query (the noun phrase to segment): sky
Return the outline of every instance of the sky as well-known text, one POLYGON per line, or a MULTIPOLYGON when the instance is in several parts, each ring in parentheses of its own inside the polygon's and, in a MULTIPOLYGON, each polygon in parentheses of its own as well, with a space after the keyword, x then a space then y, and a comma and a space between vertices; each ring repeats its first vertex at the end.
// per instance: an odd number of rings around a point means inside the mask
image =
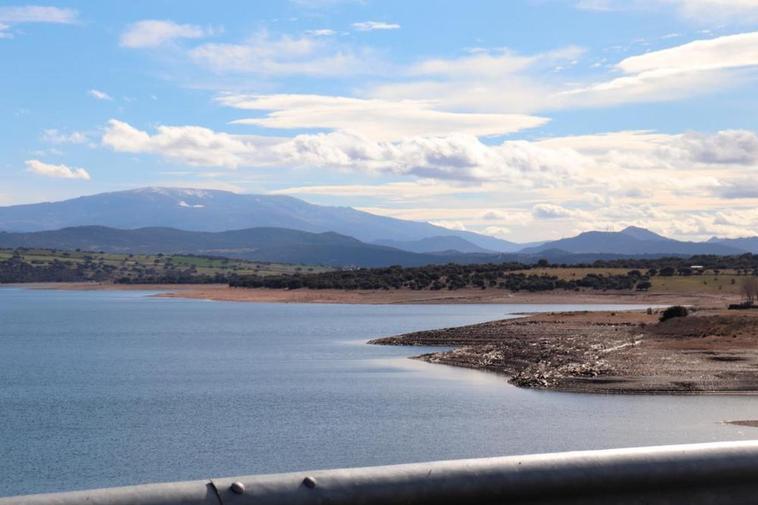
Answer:
POLYGON ((211 188, 245 193, 286 194, 317 204, 349 206, 383 215, 431 222, 453 229, 465 229, 520 242, 554 239, 589 230, 617 230, 632 224, 684 240, 758 235, 758 0, 417 0, 148 1, 110 2, 73 0, 40 4, 0 3, 0 206, 54 200, 148 186, 211 188))

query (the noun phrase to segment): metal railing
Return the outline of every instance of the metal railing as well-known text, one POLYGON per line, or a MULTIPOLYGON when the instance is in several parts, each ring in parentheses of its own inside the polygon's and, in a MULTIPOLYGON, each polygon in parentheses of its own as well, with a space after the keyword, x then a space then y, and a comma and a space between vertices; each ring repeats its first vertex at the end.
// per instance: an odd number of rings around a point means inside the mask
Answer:
POLYGON ((576 452, 452 461, 213 479, 200 481, 144 485, 118 488, 0 498, 0 505, 308 505, 315 504, 346 505, 507 504, 684 504, 688 505, 743 504, 758 503, 758 441, 749 441, 576 452))

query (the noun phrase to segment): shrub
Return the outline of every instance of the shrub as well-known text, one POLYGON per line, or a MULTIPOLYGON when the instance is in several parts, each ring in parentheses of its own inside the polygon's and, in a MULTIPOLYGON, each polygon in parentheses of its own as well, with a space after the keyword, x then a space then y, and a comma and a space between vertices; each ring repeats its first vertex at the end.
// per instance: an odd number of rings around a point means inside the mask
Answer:
POLYGON ((661 322, 674 318, 681 317, 686 317, 689 313, 688 308, 681 306, 672 306, 664 310, 660 318, 661 322))

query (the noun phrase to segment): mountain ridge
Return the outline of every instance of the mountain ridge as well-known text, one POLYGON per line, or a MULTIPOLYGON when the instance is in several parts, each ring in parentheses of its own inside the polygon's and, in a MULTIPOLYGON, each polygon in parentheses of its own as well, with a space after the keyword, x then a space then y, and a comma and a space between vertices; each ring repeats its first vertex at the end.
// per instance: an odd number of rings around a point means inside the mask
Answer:
POLYGON ((447 229, 430 223, 404 220, 371 214, 348 207, 319 206, 287 195, 269 195, 241 194, 220 190, 160 187, 146 187, 129 190, 96 194, 61 201, 0 207, 0 230, 15 232, 50 231, 68 227, 95 225, 124 229, 151 227, 167 227, 191 231, 221 231, 262 227, 284 228, 315 233, 332 231, 368 242, 385 239, 398 240, 414 240, 443 235, 460 237, 484 249, 500 252, 512 252, 521 248, 518 244, 473 232, 447 229))

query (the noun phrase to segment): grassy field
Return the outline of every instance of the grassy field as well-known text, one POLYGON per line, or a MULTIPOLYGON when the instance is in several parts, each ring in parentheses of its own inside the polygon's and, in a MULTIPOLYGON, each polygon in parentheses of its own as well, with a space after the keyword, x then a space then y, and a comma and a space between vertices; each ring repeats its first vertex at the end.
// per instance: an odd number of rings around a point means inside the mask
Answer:
MULTIPOLYGON (((263 276, 269 275, 292 274, 297 272, 308 273, 328 272, 329 268, 312 266, 280 264, 221 258, 181 255, 142 255, 116 254, 80 251, 30 250, 18 250, 22 260, 35 266, 46 266, 57 260, 72 265, 81 264, 111 266, 124 273, 136 270, 153 270, 159 273, 166 270, 192 268, 199 274, 213 275, 219 273, 233 273, 241 275, 257 274, 263 276)), ((0 261, 6 260, 12 257, 15 251, 0 249, 0 261)))
MULTIPOLYGON (((741 294, 741 285, 746 276, 738 274, 732 270, 724 270, 717 276, 709 272, 699 275, 665 277, 661 276, 655 276, 650 279, 652 286, 648 292, 659 293, 673 292, 685 294, 712 293, 741 294)), ((591 273, 606 275, 625 275, 631 270, 627 268, 535 268, 533 269, 520 271, 528 275, 548 275, 568 280, 581 278, 591 273)))
POLYGON ((547 267, 543 268, 534 268, 527 270, 520 270, 515 272, 530 275, 540 275, 554 276, 564 280, 580 279, 591 273, 606 275, 625 275, 631 270, 627 268, 573 268, 569 267, 565 268, 558 268, 547 267))

